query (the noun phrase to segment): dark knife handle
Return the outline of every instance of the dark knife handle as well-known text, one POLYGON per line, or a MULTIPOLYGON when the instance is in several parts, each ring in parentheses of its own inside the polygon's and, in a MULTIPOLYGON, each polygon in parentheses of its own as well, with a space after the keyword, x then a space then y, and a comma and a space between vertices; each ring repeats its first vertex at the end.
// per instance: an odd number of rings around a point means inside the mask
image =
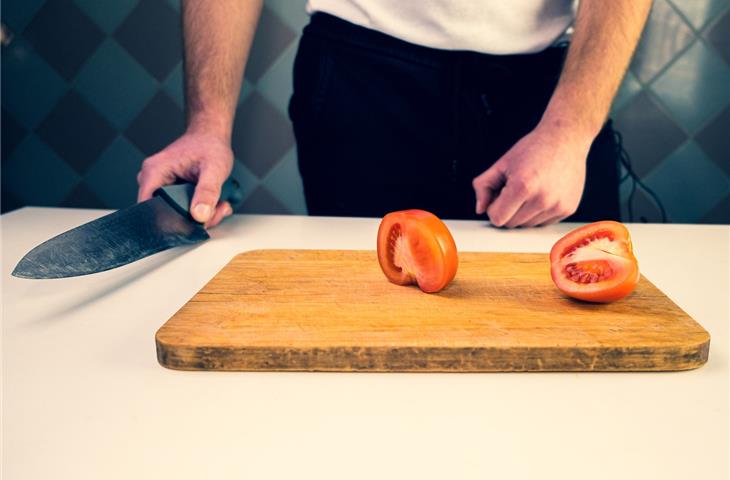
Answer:
MULTIPOLYGON (((182 214, 191 218, 190 212, 190 208, 196 184, 188 183, 164 186, 155 191, 154 195, 162 198, 182 214)), ((233 177, 229 177, 224 183, 221 188, 221 192, 220 201, 227 201, 233 206, 239 203, 242 198, 242 194, 240 184, 233 177)))

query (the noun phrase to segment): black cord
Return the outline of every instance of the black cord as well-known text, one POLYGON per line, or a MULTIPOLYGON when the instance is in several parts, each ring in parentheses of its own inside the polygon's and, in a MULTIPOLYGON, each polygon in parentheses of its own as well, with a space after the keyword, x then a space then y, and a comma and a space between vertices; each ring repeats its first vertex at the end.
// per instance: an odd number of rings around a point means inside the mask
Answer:
POLYGON ((632 181, 632 185, 628 200, 628 205, 629 221, 633 223, 634 219, 634 213, 633 209, 634 197, 636 190, 637 184, 634 177, 629 173, 627 175, 631 176, 632 181))
MULTIPOLYGON (((642 181, 633 169, 630 157, 624 148, 620 132, 614 131, 615 138, 619 151, 619 158, 621 163, 626 171, 625 175, 620 180, 621 183, 630 178, 632 182, 631 190, 629 195, 628 204, 629 221, 633 223, 634 217, 633 204, 637 186, 647 193, 660 212, 661 216, 661 223, 667 223, 668 219, 665 208, 658 195, 642 181)), ((641 220, 646 223, 647 221, 645 217, 641 217, 641 220)))

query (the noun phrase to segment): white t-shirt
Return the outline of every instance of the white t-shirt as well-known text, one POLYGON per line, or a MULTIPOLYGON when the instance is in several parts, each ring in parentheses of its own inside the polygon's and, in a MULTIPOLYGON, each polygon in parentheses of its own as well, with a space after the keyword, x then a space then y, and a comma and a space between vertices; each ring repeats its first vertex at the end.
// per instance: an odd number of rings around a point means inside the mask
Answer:
POLYGON ((319 11, 326 12, 355 24, 369 28, 412 43, 434 48, 450 50, 467 50, 495 54, 513 54, 538 52, 560 41, 567 36, 573 21, 575 9, 574 0, 308 0, 307 10, 310 14, 319 11))

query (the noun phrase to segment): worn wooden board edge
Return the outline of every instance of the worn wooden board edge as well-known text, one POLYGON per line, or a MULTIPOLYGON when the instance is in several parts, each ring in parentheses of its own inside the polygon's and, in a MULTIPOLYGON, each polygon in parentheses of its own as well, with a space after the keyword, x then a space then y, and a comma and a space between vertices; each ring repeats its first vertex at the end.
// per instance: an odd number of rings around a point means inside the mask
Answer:
POLYGON ((579 372, 679 371, 695 369, 707 362, 710 339, 697 345, 670 346, 659 348, 596 348, 592 349, 522 348, 501 349, 497 348, 423 348, 419 347, 371 348, 336 347, 327 349, 259 348, 232 348, 171 345, 156 339, 158 362, 164 367, 177 370, 259 371, 420 372, 579 372))
MULTIPOLYGON (((692 370, 703 366, 709 359, 710 334, 695 321, 704 334, 702 341, 686 344, 619 348, 615 347, 545 348, 526 347, 490 348, 396 347, 355 347, 347 346, 326 348, 256 347, 229 347, 190 345, 166 342, 162 337, 165 323, 156 331, 155 340, 158 363, 165 368, 190 371, 274 371, 325 372, 501 372, 664 372, 692 370)), ((239 257, 271 250, 254 250, 236 254, 218 273, 239 257)), ((667 297, 682 312, 687 313, 667 297)))

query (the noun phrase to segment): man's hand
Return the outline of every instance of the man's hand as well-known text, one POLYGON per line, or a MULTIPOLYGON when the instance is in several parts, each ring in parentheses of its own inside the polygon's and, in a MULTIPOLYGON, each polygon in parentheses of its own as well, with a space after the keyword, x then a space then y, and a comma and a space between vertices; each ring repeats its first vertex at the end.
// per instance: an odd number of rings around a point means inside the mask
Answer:
POLYGON ((604 125, 612 101, 628 65, 651 7, 651 0, 617 0, 610 2, 598 0, 583 0, 579 3, 573 37, 559 82, 537 127, 517 143, 489 169, 473 180, 477 201, 476 210, 478 214, 487 212, 493 225, 510 227, 543 225, 556 222, 576 212, 584 186, 587 153, 593 140, 604 125))
POLYGON ((194 219, 208 227, 216 226, 224 217, 232 214, 231 205, 227 202, 219 202, 221 187, 232 171, 233 154, 228 140, 212 133, 189 131, 163 150, 145 160, 137 178, 139 184, 138 201, 143 201, 151 198, 155 190, 165 185, 171 184, 180 179, 197 184, 191 204, 191 213, 194 219))
POLYGON ((219 202, 222 185, 231 173, 233 162, 233 154, 230 146, 232 125, 243 73, 262 6, 263 0, 182 0, 182 15, 185 53, 184 62, 187 120, 188 127, 185 134, 160 152, 146 159, 138 176, 139 189, 138 201, 149 199, 157 188, 179 179, 197 183, 191 205, 191 216, 208 227, 214 226, 233 212, 228 202, 219 202))
POLYGON ((493 226, 511 228, 521 226, 530 227, 558 222, 576 211, 583 192, 586 169, 586 160, 591 142, 583 138, 566 136, 566 131, 544 126, 539 126, 519 141, 491 167, 472 181, 476 196, 476 214, 487 213, 493 226))

